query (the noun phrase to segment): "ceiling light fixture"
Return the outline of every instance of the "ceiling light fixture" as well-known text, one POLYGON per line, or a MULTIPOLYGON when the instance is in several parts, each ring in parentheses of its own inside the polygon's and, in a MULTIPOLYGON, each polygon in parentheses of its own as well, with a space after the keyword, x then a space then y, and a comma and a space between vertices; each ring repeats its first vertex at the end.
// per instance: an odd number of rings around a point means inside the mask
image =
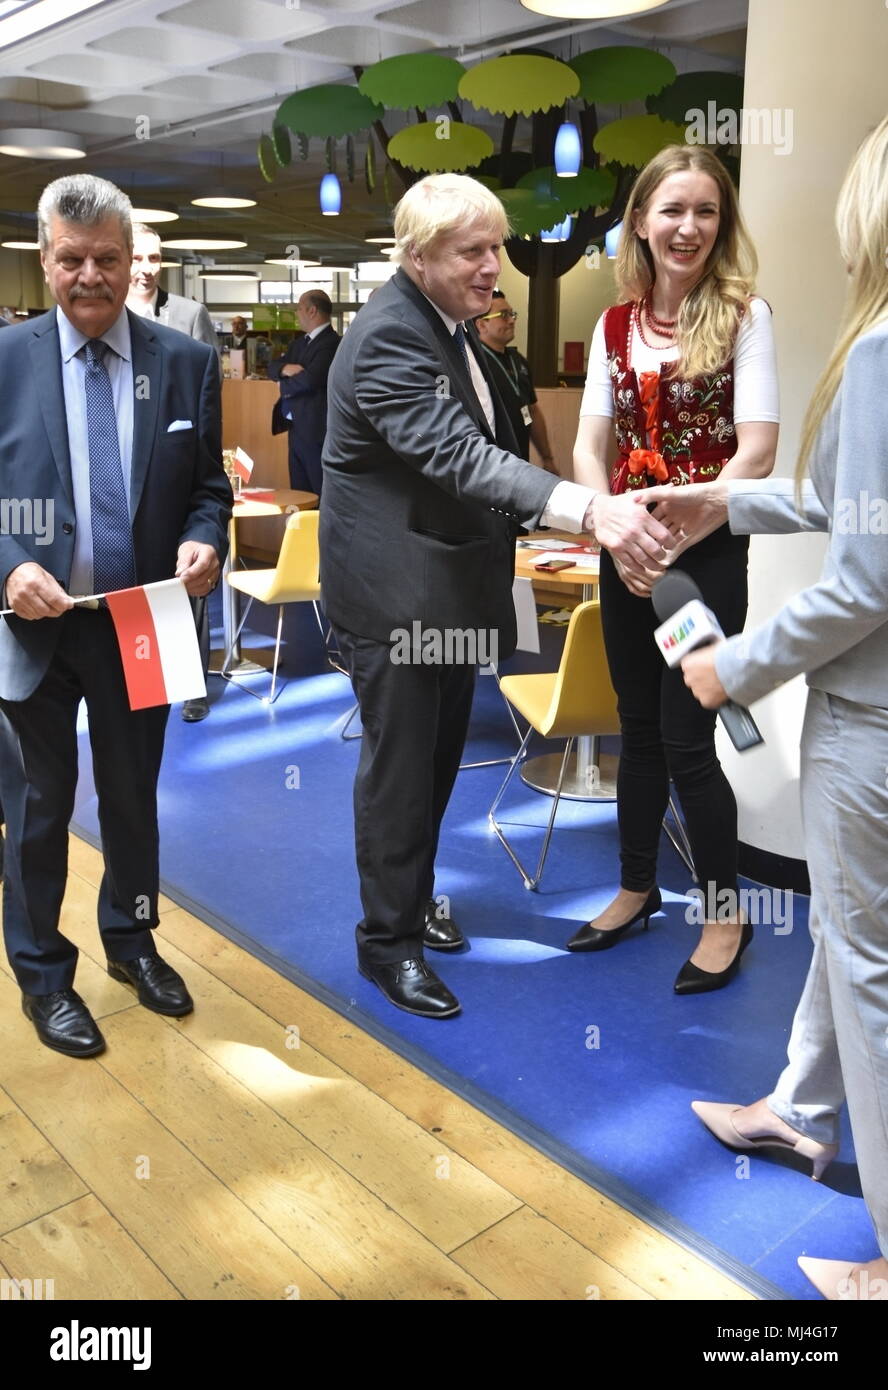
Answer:
POLYGON ((148 224, 172 222, 179 219, 179 213, 172 204, 153 202, 151 206, 132 206, 132 216, 133 222, 142 222, 148 224))
POLYGON ((161 244, 164 249, 173 250, 196 251, 217 251, 243 249, 248 245, 242 240, 198 238, 184 238, 172 240, 162 240, 161 244))
POLYGON ((264 264, 280 266, 297 270, 303 267, 315 267, 320 266, 320 262, 315 260, 305 259, 271 258, 265 258, 264 264))
POLYGON ((323 215, 331 216, 340 215, 342 200, 341 188, 338 177, 332 173, 327 173, 322 177, 319 193, 320 207, 323 215))
POLYGON ((83 158, 87 155, 83 140, 73 133, 52 129, 30 128, 7 128, 0 130, 0 153, 21 158, 48 159, 83 158))
POLYGON ((225 209, 238 209, 256 206, 256 199, 233 195, 223 189, 213 190, 202 196, 191 199, 192 205, 206 208, 225 209))
POLYGON ((254 282, 260 278, 259 272, 244 270, 227 270, 210 269, 198 271, 198 278, 209 281, 254 282))
POLYGON ((17 241, 11 240, 0 242, 0 246, 7 249, 24 250, 39 250, 39 242, 17 241))
POLYGON ((10 12, 0 17, 0 48, 8 47, 63 21, 70 20, 103 2, 103 0, 44 0, 39 4, 30 3, 26 0, 21 0, 20 4, 10 12))
POLYGON ((585 19, 601 19, 632 16, 663 7, 669 0, 521 0, 522 5, 533 12, 551 17, 556 17, 574 20, 585 19))

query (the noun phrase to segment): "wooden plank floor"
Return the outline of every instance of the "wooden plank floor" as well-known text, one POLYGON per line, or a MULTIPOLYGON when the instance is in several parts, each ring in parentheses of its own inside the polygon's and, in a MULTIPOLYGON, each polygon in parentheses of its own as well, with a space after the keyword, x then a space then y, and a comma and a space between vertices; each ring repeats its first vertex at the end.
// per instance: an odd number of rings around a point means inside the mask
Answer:
POLYGON ((94 918, 101 856, 73 836, 62 929, 81 951, 76 984, 108 1038, 107 1053, 86 1062, 64 1058, 38 1044, 5 959, 0 969, 0 1273, 19 1279, 53 1279, 57 1299, 396 1300, 749 1300, 752 1296, 703 1261, 632 1216, 170 901, 163 899, 158 944, 163 956, 185 976, 196 1002, 195 1014, 177 1021, 141 1009, 129 988, 107 977, 94 918))

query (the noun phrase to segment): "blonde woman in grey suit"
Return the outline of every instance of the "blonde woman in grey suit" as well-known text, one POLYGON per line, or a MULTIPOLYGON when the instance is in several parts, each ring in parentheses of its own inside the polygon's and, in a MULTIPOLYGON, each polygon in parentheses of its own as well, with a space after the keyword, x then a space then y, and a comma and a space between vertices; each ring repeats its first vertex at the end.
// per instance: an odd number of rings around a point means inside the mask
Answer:
POLYGON ((888 1298, 888 888, 884 871, 888 860, 888 533, 870 523, 871 508, 888 509, 888 117, 863 142, 846 176, 836 212, 840 246, 850 277, 849 304, 839 339, 807 410, 795 491, 790 479, 743 480, 645 492, 643 498, 676 533, 691 530, 705 517, 726 517, 737 533, 825 530, 831 534, 823 575, 762 626, 685 658, 685 681, 705 708, 716 708, 729 697, 747 705, 802 671, 810 687, 801 748, 801 794, 811 888, 810 928, 815 950, 795 1018, 785 1067, 772 1094, 747 1106, 694 1101, 694 1110, 715 1136, 735 1149, 790 1148, 810 1158, 817 1178, 837 1151, 838 1112, 847 1098, 863 1192, 881 1254, 867 1264, 801 1257, 799 1266, 827 1299, 888 1298))

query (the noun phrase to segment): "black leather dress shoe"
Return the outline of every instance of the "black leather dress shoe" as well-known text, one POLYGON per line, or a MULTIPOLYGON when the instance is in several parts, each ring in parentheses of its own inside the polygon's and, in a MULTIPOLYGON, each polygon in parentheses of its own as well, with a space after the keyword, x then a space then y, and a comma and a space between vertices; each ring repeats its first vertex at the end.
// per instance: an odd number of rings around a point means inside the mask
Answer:
POLYGON ((446 1017, 459 1012, 461 1006, 453 994, 421 959, 413 958, 392 964, 358 963, 358 969, 363 976, 377 985, 389 1001, 406 1012, 432 1018, 446 1017))
POLYGON ((425 909, 424 946, 435 950, 455 950, 465 945, 465 940, 460 929, 450 916, 437 917, 438 904, 430 900, 425 909))
POLYGON ((182 719, 186 722, 198 722, 206 718, 210 712, 208 700, 205 698, 196 698, 184 702, 182 710, 182 719))
POLYGON ((696 994, 715 991, 725 987, 733 980, 739 970, 743 954, 753 939, 754 930, 750 922, 745 922, 742 927, 740 940, 733 959, 725 969, 720 972, 708 972, 697 966, 688 958, 675 979, 674 992, 681 995, 696 994))
POLYGON ((662 905, 659 887, 654 887, 650 892, 644 904, 632 917, 625 922, 609 929, 602 929, 594 927, 594 920, 584 925, 566 944, 567 949, 574 952, 595 952, 613 948, 635 922, 643 921, 644 929, 648 930, 650 916, 659 911, 662 905))
POLYGON ((193 1011, 193 1001, 181 976, 157 955, 150 955, 123 962, 107 961, 108 974, 112 979, 133 985, 137 990, 139 1002, 151 1011, 170 1016, 182 1016, 193 1011))
POLYGON ((72 1057, 90 1057, 103 1051, 106 1045, 103 1037, 84 1002, 73 989, 64 989, 45 995, 22 995, 22 1006, 25 1016, 33 1022, 40 1041, 49 1048, 72 1057))

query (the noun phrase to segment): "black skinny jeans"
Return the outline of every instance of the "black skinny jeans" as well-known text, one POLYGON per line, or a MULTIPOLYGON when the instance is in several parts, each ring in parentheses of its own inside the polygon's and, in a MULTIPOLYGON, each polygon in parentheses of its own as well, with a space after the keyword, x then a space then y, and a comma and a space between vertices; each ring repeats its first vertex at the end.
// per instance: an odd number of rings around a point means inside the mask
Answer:
MULTIPOLYGON (((659 623, 650 600, 633 596, 620 579, 609 553, 601 552, 600 591, 604 639, 621 722, 622 746, 617 785, 622 887, 636 892, 648 891, 655 885, 661 824, 668 805, 670 778, 680 800, 701 890, 705 893, 712 882, 714 893, 737 889, 737 811, 735 797, 715 753, 715 712, 704 709, 684 684, 681 668, 668 669, 652 636, 659 623)), ((726 525, 680 556, 675 566, 692 576, 727 636, 742 632, 747 610, 747 537, 732 537, 726 525)))

